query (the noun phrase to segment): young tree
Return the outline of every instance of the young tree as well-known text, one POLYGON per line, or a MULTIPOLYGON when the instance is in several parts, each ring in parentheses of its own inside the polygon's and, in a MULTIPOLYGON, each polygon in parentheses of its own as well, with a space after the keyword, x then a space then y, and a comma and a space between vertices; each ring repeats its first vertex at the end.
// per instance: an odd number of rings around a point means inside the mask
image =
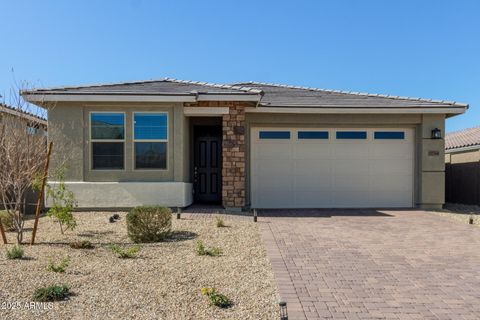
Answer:
POLYGON ((20 95, 18 90, 12 90, 10 94, 10 100, 7 107, 7 103, 0 103, 0 201, 4 208, 13 219, 17 243, 21 243, 23 239, 25 209, 26 209, 27 194, 31 190, 32 184, 39 175, 43 175, 42 170, 45 162, 46 154, 46 136, 42 131, 38 132, 39 124, 35 115, 38 111, 45 112, 39 108, 34 111, 34 107, 28 104, 20 95))

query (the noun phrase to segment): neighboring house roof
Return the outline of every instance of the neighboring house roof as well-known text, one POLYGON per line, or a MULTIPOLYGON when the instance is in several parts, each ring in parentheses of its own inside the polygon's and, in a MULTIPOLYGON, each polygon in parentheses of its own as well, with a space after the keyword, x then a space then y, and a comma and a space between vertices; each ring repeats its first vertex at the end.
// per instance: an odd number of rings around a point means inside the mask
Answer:
POLYGON ((138 96, 149 100, 148 96, 177 96, 178 101, 193 101, 208 100, 215 96, 217 100, 227 101, 232 98, 255 102, 261 107, 291 107, 314 108, 457 108, 463 110, 468 108, 468 104, 451 101, 404 97, 356 92, 331 90, 294 86, 254 82, 231 84, 217 84, 204 82, 188 81, 167 78, 160 80, 155 80, 71 87, 49 88, 23 91, 22 95, 27 96, 27 100, 41 102, 42 98, 51 101, 70 95, 78 99, 83 96, 91 102, 93 98, 88 96, 102 97, 102 101, 106 101, 106 96, 138 96), (185 100, 180 100, 180 95, 185 100))
POLYGON ((4 113, 13 115, 42 125, 46 127, 47 125, 47 120, 44 118, 29 112, 15 108, 9 106, 5 104, 0 104, 0 113, 4 113))
POLYGON ((477 147, 480 148, 480 126, 478 127, 470 128, 446 134, 445 141, 445 150, 451 150, 463 148, 477 147))

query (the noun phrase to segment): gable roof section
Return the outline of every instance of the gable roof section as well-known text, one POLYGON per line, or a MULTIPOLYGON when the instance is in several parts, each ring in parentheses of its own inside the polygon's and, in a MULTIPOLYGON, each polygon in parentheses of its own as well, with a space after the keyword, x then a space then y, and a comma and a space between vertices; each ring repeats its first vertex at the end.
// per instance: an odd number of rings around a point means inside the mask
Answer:
POLYGON ((334 111, 342 108, 346 113, 350 109, 359 109, 363 112, 384 110, 391 112, 400 109, 406 112, 411 109, 416 112, 420 109, 434 112, 455 114, 464 112, 469 105, 451 101, 426 99, 332 90, 256 82, 247 82, 232 84, 218 84, 205 82, 189 81, 166 78, 161 80, 154 80, 70 87, 48 88, 25 91, 21 92, 27 100, 33 102, 54 101, 164 101, 172 102, 223 101, 248 101, 255 102, 260 109, 267 110, 274 112, 274 108, 284 112, 287 108, 292 112, 309 112, 308 108, 320 109, 326 112, 334 111))
POLYGON ((238 86, 244 86, 261 90, 265 93, 259 104, 265 107, 321 107, 366 108, 411 107, 456 107, 467 108, 468 104, 451 101, 416 98, 386 95, 356 92, 323 89, 277 84, 253 82, 234 84, 238 86))
POLYGON ((243 86, 223 84, 219 84, 204 82, 180 80, 169 78, 165 78, 160 80, 152 80, 142 81, 92 85, 63 87, 38 89, 24 92, 26 94, 136 94, 195 94, 199 93, 212 94, 261 94, 260 90, 243 86))
POLYGON ((445 150, 451 150, 463 148, 468 148, 478 146, 480 149, 480 126, 466 129, 446 134, 445 141, 445 150))

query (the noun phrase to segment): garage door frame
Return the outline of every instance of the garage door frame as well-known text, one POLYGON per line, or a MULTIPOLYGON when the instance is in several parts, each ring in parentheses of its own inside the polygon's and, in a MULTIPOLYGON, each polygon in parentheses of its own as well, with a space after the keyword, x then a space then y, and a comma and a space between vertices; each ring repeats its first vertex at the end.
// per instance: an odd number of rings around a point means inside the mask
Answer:
MULTIPOLYGON (((416 203, 416 194, 418 191, 416 187, 418 181, 417 172, 418 154, 417 135, 417 127, 410 125, 403 125, 373 126, 369 125, 359 126, 350 126, 341 124, 334 127, 330 126, 302 126, 287 124, 281 124, 277 125, 273 124, 261 124, 254 125, 252 124, 248 133, 250 142, 249 147, 249 189, 250 203, 252 208, 256 207, 255 182, 254 178, 255 174, 255 165, 254 161, 255 157, 254 150, 255 141, 260 130, 271 131, 290 131, 290 143, 298 142, 297 132, 302 130, 311 131, 329 131, 329 140, 337 140, 335 136, 335 131, 367 131, 367 138, 365 144, 373 140, 373 132, 377 130, 388 131, 396 131, 403 130, 408 131, 411 136, 411 150, 412 154, 411 161, 411 204, 407 207, 393 206, 371 207, 374 208, 414 208, 416 203)), ((363 206, 359 206, 359 208, 368 208, 363 206)), ((318 208, 330 208, 321 206, 318 208)), ((347 208, 341 206, 337 208, 347 208)), ((277 207, 282 209, 282 206, 277 207)), ((336 208, 334 205, 331 208, 336 208)))

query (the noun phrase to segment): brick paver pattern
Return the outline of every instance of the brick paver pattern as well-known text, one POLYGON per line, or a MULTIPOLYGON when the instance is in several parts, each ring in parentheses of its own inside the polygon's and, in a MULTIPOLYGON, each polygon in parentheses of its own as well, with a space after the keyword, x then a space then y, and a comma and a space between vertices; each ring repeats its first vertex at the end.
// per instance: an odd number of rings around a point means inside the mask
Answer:
POLYGON ((424 211, 370 211, 366 210, 322 211, 317 217, 314 211, 265 212, 259 219, 262 234, 273 269, 281 298, 287 301, 289 320, 305 319, 480 319, 480 228, 468 225, 424 211), (289 217, 296 214, 301 217, 289 217))

